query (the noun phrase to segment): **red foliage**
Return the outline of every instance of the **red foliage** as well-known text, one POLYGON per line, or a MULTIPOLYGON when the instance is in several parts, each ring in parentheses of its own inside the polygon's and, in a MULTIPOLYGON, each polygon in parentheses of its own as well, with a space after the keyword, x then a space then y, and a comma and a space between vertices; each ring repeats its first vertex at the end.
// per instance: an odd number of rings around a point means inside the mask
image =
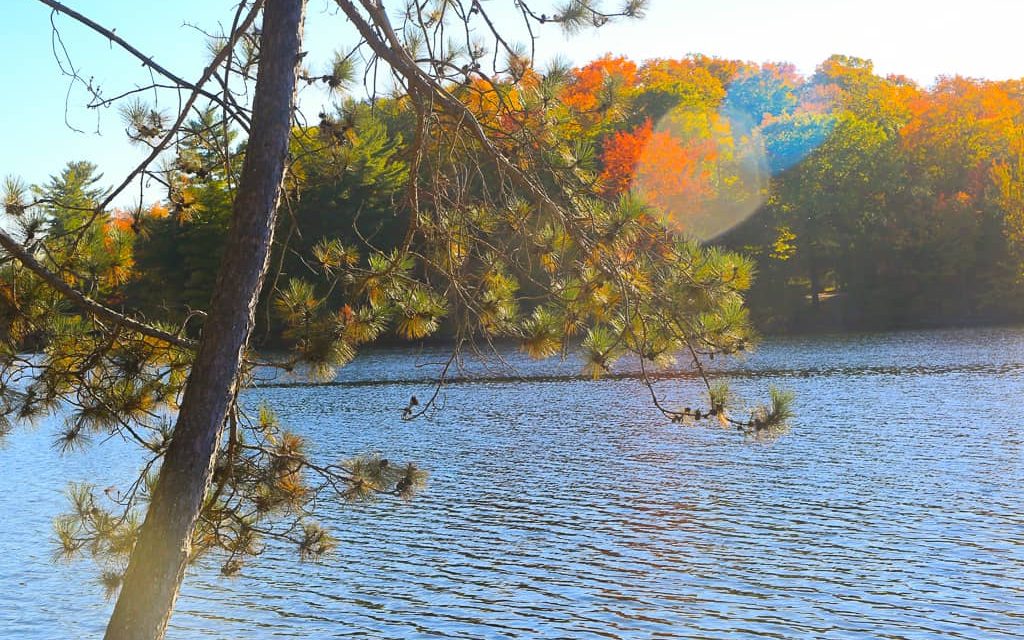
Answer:
POLYGON ((604 193, 608 196, 617 196, 627 191, 632 185, 641 156, 653 133, 653 126, 650 120, 630 132, 617 132, 605 142, 602 159, 604 169, 601 176, 604 186, 604 193))
POLYGON ((603 57, 573 71, 573 79, 562 95, 562 100, 564 104, 580 112, 589 112, 595 110, 599 104, 599 93, 610 79, 620 82, 623 86, 630 87, 634 85, 637 75, 637 68, 636 64, 624 57, 613 57, 608 54, 603 57))
POLYGON ((697 214, 703 209, 703 200, 713 194, 710 164, 717 156, 717 149, 713 140, 698 140, 685 144, 668 132, 660 131, 652 134, 637 166, 637 183, 648 202, 654 205, 673 218, 678 219, 678 214, 697 214))
POLYGON ((606 196, 613 197, 632 189, 639 191, 648 202, 670 217, 699 212, 702 208, 703 200, 713 194, 711 166, 719 155, 714 139, 700 139, 684 142, 667 131, 654 131, 650 120, 630 132, 619 132, 606 141, 602 158, 604 169, 601 176, 606 196))

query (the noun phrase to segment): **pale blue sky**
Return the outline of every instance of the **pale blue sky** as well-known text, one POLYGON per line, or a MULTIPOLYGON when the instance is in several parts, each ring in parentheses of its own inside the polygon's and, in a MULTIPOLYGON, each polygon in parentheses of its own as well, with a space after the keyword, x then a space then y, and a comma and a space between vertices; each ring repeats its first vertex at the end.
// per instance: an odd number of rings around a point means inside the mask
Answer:
MULTIPOLYGON (((653 0, 647 19, 585 32, 568 41, 553 27, 540 32, 539 59, 560 55, 580 64, 609 51, 639 59, 699 53, 759 61, 790 61, 806 74, 833 52, 872 58, 881 73, 903 73, 926 85, 943 73, 1000 79, 1024 77, 1024 40, 1019 33, 1024 20, 1024 0, 974 0, 966 3, 943 0, 653 0)), ((81 90, 71 94, 67 120, 89 133, 77 133, 65 126, 65 98, 69 84, 60 75, 51 49, 50 10, 34 0, 6 0, 0 34, 6 54, 0 66, 0 80, 5 98, 0 104, 0 175, 19 175, 31 182, 41 182, 71 159, 88 159, 98 163, 111 181, 131 168, 144 154, 125 142, 117 111, 86 111, 81 90), (101 135, 95 135, 98 115, 101 135)), ((203 36, 185 22, 210 30, 232 18, 232 0, 184 0, 144 2, 137 0, 67 0, 69 5, 93 17, 187 79, 199 76, 206 56, 203 36)), ((93 76, 109 95, 147 81, 143 68, 101 38, 58 15, 66 46, 85 76, 93 76)), ((352 41, 342 19, 332 13, 330 0, 309 0, 308 46, 314 66, 335 47, 352 41)), ((305 96, 302 103, 314 113, 328 98, 315 94, 305 96)), ((493 6, 511 5, 512 0, 484 0, 493 6)))

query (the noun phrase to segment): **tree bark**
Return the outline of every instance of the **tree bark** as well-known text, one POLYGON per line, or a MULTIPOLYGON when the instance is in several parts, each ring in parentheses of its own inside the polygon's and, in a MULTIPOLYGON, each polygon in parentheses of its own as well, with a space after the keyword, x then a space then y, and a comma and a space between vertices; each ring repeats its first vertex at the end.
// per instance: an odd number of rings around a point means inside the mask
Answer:
POLYGON ((175 427, 145 519, 136 544, 105 636, 107 640, 158 640, 164 637, 190 554, 193 531, 207 491, 227 414, 237 394, 238 373, 254 322, 254 314, 267 266, 289 142, 302 35, 305 0, 267 0, 264 10, 260 60, 254 97, 252 129, 233 209, 233 217, 209 313, 175 427))

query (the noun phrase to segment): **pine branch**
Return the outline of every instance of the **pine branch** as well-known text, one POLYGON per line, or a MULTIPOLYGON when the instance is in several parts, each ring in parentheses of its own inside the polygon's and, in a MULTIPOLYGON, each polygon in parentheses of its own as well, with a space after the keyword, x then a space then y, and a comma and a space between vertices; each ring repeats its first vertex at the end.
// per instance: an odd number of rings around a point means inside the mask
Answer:
POLYGON ((4 231, 0 229, 0 246, 25 267, 34 273, 75 306, 88 314, 141 334, 181 348, 190 349, 195 346, 192 341, 166 332, 150 325, 131 318, 108 307, 90 298, 67 283, 58 275, 46 268, 24 247, 4 231))

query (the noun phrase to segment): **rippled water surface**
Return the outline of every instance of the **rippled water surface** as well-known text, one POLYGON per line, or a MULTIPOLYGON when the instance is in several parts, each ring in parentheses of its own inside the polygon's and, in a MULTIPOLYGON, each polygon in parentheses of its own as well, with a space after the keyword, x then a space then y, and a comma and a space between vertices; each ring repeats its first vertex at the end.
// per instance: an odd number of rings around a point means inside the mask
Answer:
MULTIPOLYGON (((290 549, 272 548, 234 579, 219 578, 213 562, 190 571, 168 637, 179 640, 195 638, 1024 638, 1024 329, 991 329, 768 340, 748 361, 722 366, 740 397, 756 400, 773 384, 796 391, 798 416, 790 433, 773 444, 745 442, 731 431, 666 424, 637 379, 573 380, 574 363, 519 364, 514 375, 496 364, 468 372, 487 380, 447 386, 441 412, 404 424, 399 415, 410 395, 427 396, 442 353, 375 352, 344 370, 333 386, 277 385, 249 392, 246 403, 271 402, 294 429, 309 435, 319 457, 333 459, 371 451, 418 462, 432 473, 428 489, 413 501, 325 507, 324 517, 342 542, 337 552, 321 565, 299 564, 290 549)), ((137 465, 128 448, 115 442, 61 458, 50 447, 55 425, 16 430, 0 453, 0 638, 98 637, 110 610, 89 564, 52 565, 51 518, 65 506, 61 491, 70 480, 89 480, 101 486, 125 481, 137 465)), ((683 405, 699 388, 686 379, 659 381, 658 390, 683 405)))

